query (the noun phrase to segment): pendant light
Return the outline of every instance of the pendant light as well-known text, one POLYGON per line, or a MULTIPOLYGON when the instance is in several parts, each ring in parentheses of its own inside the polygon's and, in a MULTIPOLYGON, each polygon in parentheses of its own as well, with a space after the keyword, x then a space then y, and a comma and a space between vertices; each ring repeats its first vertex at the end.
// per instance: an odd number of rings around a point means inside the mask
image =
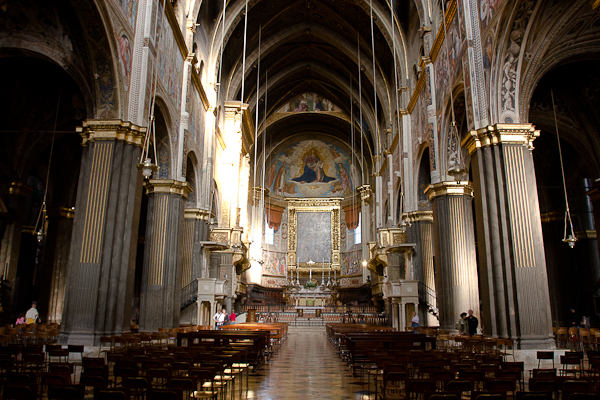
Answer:
POLYGON ((573 248, 577 239, 574 229, 568 201, 566 182, 562 154, 561 146, 556 113, 556 109, 554 99, 553 91, 551 88, 551 95, 554 117, 557 139, 562 179, 566 207, 565 211, 564 224, 564 235, 562 241, 568 244, 570 248, 573 248), (567 238, 567 232, 569 226, 570 228, 570 233, 567 238))

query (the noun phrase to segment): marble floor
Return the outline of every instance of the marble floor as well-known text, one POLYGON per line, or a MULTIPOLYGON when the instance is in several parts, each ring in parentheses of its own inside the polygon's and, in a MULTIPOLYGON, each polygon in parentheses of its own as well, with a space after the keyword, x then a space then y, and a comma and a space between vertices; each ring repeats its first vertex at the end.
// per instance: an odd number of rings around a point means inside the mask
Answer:
POLYGON ((326 399, 336 400, 349 399, 364 399, 375 398, 366 393, 367 386, 361 386, 359 378, 353 378, 346 365, 337 355, 334 347, 328 343, 324 327, 290 327, 287 339, 266 366, 250 377, 247 398, 263 400, 326 399))

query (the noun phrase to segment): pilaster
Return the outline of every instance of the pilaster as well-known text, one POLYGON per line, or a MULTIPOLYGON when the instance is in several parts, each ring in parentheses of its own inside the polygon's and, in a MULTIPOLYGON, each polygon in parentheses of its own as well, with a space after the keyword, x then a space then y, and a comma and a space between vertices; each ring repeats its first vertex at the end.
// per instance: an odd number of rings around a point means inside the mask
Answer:
POLYGON ((536 181, 532 153, 532 143, 539 134, 532 124, 497 124, 472 131, 469 137, 463 139, 462 145, 469 149, 472 159, 474 187, 477 194, 476 199, 477 226, 482 289, 487 295, 482 302, 490 321, 485 333, 519 340, 521 348, 553 347, 551 314, 547 273, 536 181))
MULTIPOLYGON (((9 210, 13 210, 13 221, 6 226, 0 249, 0 261, 3 269, 2 275, 6 281, 7 279, 10 285, 14 288, 15 280, 17 273, 23 226, 26 210, 26 200, 34 188, 19 182, 13 182, 9 189, 9 197, 6 205, 9 210)), ((11 296, 14 296, 14 289, 11 296)))
POLYGON ((468 182, 460 182, 450 181, 429 185, 426 190, 433 207, 433 240, 436 258, 435 273, 437 303, 441 305, 439 312, 440 329, 453 330, 456 319, 460 313, 472 309, 478 314, 479 308, 479 295, 472 208, 473 189, 468 182))
MULTIPOLYGON (((437 304, 435 286, 434 255, 433 234, 433 211, 417 211, 406 214, 405 219, 410 225, 407 229, 408 242, 417 243, 417 249, 413 259, 415 271, 415 280, 422 282, 425 287, 419 293, 421 300, 424 301, 428 309, 437 309, 437 304)), ((426 318, 427 326, 433 326, 437 325, 438 321, 426 308, 421 316, 426 318)))
POLYGON ((188 183, 169 179, 159 180, 150 180, 146 185, 148 197, 148 209, 145 246, 140 301, 140 318, 139 327, 140 331, 154 332, 161 328, 173 328, 179 326, 182 280, 181 272, 182 262, 182 243, 185 201, 191 189, 188 183))
POLYGON ((241 156, 242 144, 242 114, 247 105, 237 101, 225 101, 225 111, 224 128, 225 148, 223 151, 219 175, 223 181, 221 182, 222 198, 222 207, 220 223, 219 227, 226 227, 233 228, 239 225, 239 204, 238 200, 241 156))
POLYGON ((60 343, 98 344, 100 336, 119 334, 129 330, 130 322, 135 261, 141 199, 142 177, 137 166, 146 129, 120 120, 87 120, 77 130, 82 137, 83 148, 67 274, 66 290, 62 318, 60 343))

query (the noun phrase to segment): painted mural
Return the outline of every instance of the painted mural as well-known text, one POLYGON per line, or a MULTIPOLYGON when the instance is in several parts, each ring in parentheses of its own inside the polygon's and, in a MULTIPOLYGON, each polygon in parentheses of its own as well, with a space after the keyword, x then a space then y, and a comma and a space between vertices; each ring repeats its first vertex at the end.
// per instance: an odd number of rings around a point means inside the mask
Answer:
POLYGON ((164 25, 159 23, 158 32, 159 30, 158 49, 159 54, 158 67, 158 73, 163 86, 165 90, 170 96, 179 109, 181 102, 181 97, 183 66, 183 57, 180 51, 171 27, 165 20, 164 25))
POLYGON ((341 263, 340 270, 342 276, 352 275, 356 274, 361 273, 361 268, 362 266, 361 261, 361 257, 362 251, 351 251, 353 252, 341 253, 341 263))
POLYGON ((136 0, 120 0, 119 2, 122 9, 126 17, 129 24, 135 29, 136 17, 137 19, 138 1, 136 0))
POLYGON ((357 166, 350 164, 350 158, 346 152, 336 145, 318 140, 306 140, 289 145, 281 150, 269 160, 266 176, 267 188, 273 193, 288 197, 322 197, 345 196, 352 194, 355 189, 358 176, 357 166))
POLYGON ((262 271, 263 275, 286 275, 286 266, 285 262, 286 258, 286 254, 282 252, 272 252, 263 250, 263 259, 262 271))
POLYGON ((311 259, 315 262, 328 262, 331 258, 331 216, 330 212, 297 212, 297 259, 299 263, 303 263, 307 262, 311 259))
POLYGON ((315 93, 305 93, 294 98, 277 111, 281 113, 294 112, 319 112, 323 111, 334 112, 341 112, 341 109, 334 104, 329 100, 322 97, 315 93))
POLYGON ((127 35, 124 30, 120 30, 119 32, 115 34, 118 45, 119 51, 119 62, 121 66, 124 86, 125 90, 128 92, 131 73, 131 69, 132 55, 130 41, 127 35))
POLYGON ((264 277, 264 275, 261 279, 261 285, 265 287, 281 287, 285 286, 286 282, 286 279, 284 278, 264 277))
POLYGON ((340 286, 343 287, 349 287, 358 286, 362 285, 362 277, 357 277, 355 278, 344 278, 340 279, 340 286))
POLYGON ((480 0, 479 15, 480 13, 480 29, 483 34, 486 28, 489 24, 493 17, 499 9, 504 0, 480 0))

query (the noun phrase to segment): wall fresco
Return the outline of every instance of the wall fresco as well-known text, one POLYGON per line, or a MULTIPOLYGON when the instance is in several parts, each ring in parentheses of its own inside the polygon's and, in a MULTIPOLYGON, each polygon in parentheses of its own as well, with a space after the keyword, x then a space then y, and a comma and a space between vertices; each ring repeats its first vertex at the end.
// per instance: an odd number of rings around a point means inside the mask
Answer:
POLYGON ((263 275, 285 275, 286 273, 285 263, 286 259, 286 253, 280 252, 274 252, 263 250, 263 254, 262 261, 263 259, 262 271, 263 275))

